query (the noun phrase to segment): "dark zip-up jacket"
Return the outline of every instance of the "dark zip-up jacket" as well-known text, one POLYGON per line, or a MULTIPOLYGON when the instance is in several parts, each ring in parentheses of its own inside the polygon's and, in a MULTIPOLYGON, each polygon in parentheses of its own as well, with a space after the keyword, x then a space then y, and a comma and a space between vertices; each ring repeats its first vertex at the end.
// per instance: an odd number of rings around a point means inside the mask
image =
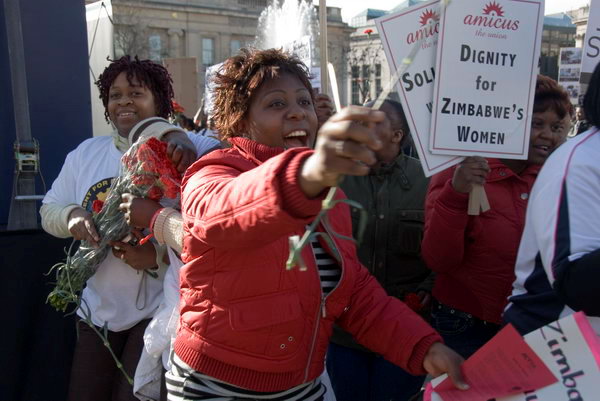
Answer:
MULTIPOLYGON (((386 290, 389 295, 402 299, 408 294, 423 290, 430 292, 433 286, 433 274, 422 261, 420 246, 423 234, 425 198, 429 179, 425 177, 419 161, 401 153, 392 163, 385 165, 366 176, 346 176, 341 186, 349 199, 359 202, 368 213, 367 224, 358 249, 358 255, 361 262, 386 290)), ((354 347, 356 346, 350 335, 336 328, 333 339, 336 344, 354 347)), ((351 208, 354 238, 358 238, 358 230, 361 212, 358 208, 351 208)))

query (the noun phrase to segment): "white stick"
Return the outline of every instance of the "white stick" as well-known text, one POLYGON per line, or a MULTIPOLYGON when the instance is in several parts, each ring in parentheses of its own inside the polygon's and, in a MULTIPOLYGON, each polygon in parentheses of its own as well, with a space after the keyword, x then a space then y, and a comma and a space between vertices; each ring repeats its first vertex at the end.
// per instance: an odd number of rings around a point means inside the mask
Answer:
POLYGON ((327 71, 328 57, 327 42, 327 15, 326 0, 319 0, 319 9, 320 31, 320 57, 321 79, 321 92, 325 94, 329 94, 329 83, 327 71))
POLYGON ((329 78, 331 82, 332 96, 334 101, 335 107, 337 112, 341 111, 341 106, 338 86, 335 71, 333 66, 332 63, 328 63, 328 68, 329 78))

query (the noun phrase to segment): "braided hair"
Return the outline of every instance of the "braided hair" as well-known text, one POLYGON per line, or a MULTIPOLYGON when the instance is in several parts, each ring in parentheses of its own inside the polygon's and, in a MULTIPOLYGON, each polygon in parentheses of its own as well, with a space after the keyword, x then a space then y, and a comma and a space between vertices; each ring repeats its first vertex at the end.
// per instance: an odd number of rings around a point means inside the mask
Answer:
POLYGON ((172 115, 173 111, 172 101, 174 94, 172 83, 172 79, 167 69, 161 65, 149 60, 139 60, 137 56, 132 59, 128 54, 117 60, 108 60, 112 62, 106 68, 95 83, 99 90, 101 99, 105 108, 105 117, 107 122, 109 122, 109 116, 107 107, 109 99, 109 91, 111 86, 119 74, 126 71, 126 77, 130 85, 133 85, 132 79, 136 79, 140 85, 147 87, 152 92, 157 108, 157 115, 163 118, 167 118, 172 115))

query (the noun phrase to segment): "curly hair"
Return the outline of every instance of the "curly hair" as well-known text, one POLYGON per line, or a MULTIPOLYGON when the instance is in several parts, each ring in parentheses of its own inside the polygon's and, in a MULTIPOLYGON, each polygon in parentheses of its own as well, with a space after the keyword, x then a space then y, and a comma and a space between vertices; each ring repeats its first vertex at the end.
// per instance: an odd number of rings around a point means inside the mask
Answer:
POLYGON ((296 76, 309 91, 314 102, 314 97, 308 69, 299 58, 277 49, 261 50, 250 48, 243 48, 237 55, 227 59, 214 77, 215 84, 213 121, 221 139, 225 139, 241 135, 241 125, 246 117, 255 92, 266 80, 276 78, 286 73, 296 76))
POLYGON ((550 109, 555 112, 560 119, 564 119, 567 114, 572 115, 574 111, 574 109, 570 101, 569 96, 565 89, 558 84, 554 79, 542 75, 538 75, 536 83, 533 113, 545 112, 550 109))
POLYGON ((117 60, 110 60, 110 65, 106 67, 95 83, 99 90, 101 99, 105 108, 105 117, 107 122, 109 122, 108 105, 110 87, 120 73, 125 72, 129 85, 133 85, 132 80, 134 78, 143 86, 147 87, 152 92, 157 109, 157 116, 167 118, 172 115, 173 111, 172 101, 174 94, 172 83, 172 79, 167 69, 161 65, 149 60, 139 60, 137 56, 133 59, 128 55, 126 55, 117 60))

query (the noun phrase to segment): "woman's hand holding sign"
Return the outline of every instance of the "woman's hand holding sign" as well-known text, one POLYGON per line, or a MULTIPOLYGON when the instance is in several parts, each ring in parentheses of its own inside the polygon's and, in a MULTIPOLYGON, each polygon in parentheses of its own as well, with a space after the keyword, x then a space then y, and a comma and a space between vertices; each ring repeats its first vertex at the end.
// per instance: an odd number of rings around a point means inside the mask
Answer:
POLYGON ((455 170, 452 181, 452 186, 457 192, 464 193, 470 193, 474 185, 483 185, 490 170, 487 159, 477 156, 465 158, 457 167, 455 170))

